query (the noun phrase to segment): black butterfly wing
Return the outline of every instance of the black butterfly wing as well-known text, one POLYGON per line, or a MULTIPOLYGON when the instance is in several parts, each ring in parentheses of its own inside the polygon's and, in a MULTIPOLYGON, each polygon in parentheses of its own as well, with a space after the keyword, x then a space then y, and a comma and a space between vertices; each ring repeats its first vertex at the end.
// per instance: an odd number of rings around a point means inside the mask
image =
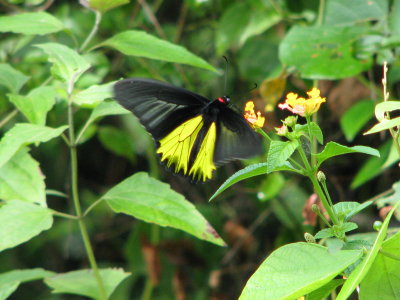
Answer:
POLYGON ((260 153, 262 149, 262 144, 260 135, 255 132, 250 126, 241 114, 228 107, 224 107, 219 114, 218 131, 218 137, 214 155, 214 162, 216 165, 220 165, 231 160, 248 158, 260 153))
POLYGON ((164 137, 174 129, 187 120, 201 113, 201 111, 210 101, 206 98, 182 88, 176 87, 164 82, 150 79, 138 78, 129 78, 117 82, 114 87, 114 97, 121 105, 135 114, 144 126, 152 135, 157 141, 164 137))

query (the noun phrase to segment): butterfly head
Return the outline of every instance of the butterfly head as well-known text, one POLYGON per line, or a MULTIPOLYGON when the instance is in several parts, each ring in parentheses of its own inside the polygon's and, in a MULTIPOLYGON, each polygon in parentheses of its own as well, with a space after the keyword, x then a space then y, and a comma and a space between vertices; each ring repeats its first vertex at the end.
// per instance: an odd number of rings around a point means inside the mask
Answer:
POLYGON ((217 101, 220 103, 227 105, 230 103, 230 97, 228 96, 224 96, 217 98, 217 101))

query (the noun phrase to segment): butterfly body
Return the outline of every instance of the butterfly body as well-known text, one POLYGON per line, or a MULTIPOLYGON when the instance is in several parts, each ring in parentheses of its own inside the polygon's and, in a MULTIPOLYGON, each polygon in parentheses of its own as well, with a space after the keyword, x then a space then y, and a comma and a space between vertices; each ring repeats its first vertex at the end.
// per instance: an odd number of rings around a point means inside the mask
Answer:
POLYGON ((114 97, 121 105, 132 112, 146 129, 153 137, 157 143, 157 153, 161 155, 161 160, 171 171, 190 177, 195 181, 205 181, 211 178, 216 166, 234 159, 243 159, 257 154, 261 149, 261 139, 247 123, 243 116, 229 107, 230 98, 226 96, 220 97, 213 101, 185 89, 156 80, 140 78, 129 78, 117 82, 114 87, 114 97))

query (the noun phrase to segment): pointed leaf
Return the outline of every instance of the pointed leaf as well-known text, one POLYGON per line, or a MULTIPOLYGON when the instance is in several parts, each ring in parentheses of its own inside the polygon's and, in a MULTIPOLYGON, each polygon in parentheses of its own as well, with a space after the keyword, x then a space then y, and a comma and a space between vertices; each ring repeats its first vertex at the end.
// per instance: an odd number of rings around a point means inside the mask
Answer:
POLYGON ((400 110, 400 101, 383 101, 385 102, 378 103, 375 107, 375 115, 378 121, 382 122, 385 118, 385 114, 386 112, 390 112, 396 110, 400 110))
MULTIPOLYGON (((213 200, 216 197, 228 188, 234 184, 245 179, 265 174, 268 174, 267 169, 267 163, 259 163, 257 164, 253 164, 246 167, 238 171, 228 178, 218 189, 210 198, 209 201, 213 200)), ((289 163, 285 163, 283 166, 275 168, 275 169, 271 171, 291 171, 298 172, 298 170, 294 169, 289 163)))
POLYGON ((37 280, 55 275, 55 273, 50 271, 45 270, 41 268, 34 268, 36 269, 31 269, 13 270, 8 272, 2 273, 0 273, 0 284, 4 284, 9 283, 16 281, 23 282, 28 282, 30 281, 37 280))
POLYGON ((364 146, 357 146, 349 147, 333 142, 328 142, 323 151, 315 155, 317 159, 318 163, 318 167, 326 160, 332 157, 345 154, 354 153, 362 153, 372 155, 378 157, 380 156, 379 151, 373 148, 364 146))
POLYGON ((297 148, 299 145, 297 140, 292 140, 294 141, 288 141, 284 142, 280 141, 271 141, 268 152, 267 161, 267 171, 268 173, 273 171, 278 167, 282 166, 290 157, 297 148))
POLYGON ((360 101, 355 104, 342 115, 340 122, 341 128, 348 142, 351 142, 360 131, 373 116, 374 108, 374 102, 371 100, 363 100, 365 101, 360 101))
POLYGON ((5 200, 19 200, 29 202, 34 202, 46 207, 46 201, 44 177, 41 172, 38 164, 29 154, 27 149, 23 148, 16 153, 11 159, 0 168, 0 199, 5 200))
POLYGON ((55 88, 47 86, 42 86, 44 87, 39 87, 29 92, 28 96, 24 96, 15 94, 9 94, 8 96, 10 100, 25 116, 30 122, 35 124, 42 125, 46 125, 46 117, 48 112, 54 106, 56 93, 55 88))
POLYGON ((8 299, 8 298, 18 287, 20 283, 21 282, 15 281, 7 283, 3 284, 0 284, 0 300, 3 300, 8 299))
POLYGON ((100 12, 103 13, 113 8, 129 3, 129 0, 80 0, 80 3, 86 7, 87 7, 100 12))
POLYGON ((382 245, 382 249, 378 254, 371 268, 361 283, 359 297, 360 300, 378 299, 400 299, 400 289, 396 288, 400 286, 400 276, 398 276, 400 268, 400 261, 389 256, 392 255, 397 258, 400 251, 400 233, 398 233, 386 240, 382 245))
POLYGON ((8 201, 4 204, 0 206, 0 252, 5 249, 14 247, 29 240, 43 231, 51 228, 53 221, 52 214, 50 210, 35 204, 14 200, 16 201, 8 201))
MULTIPOLYGON (((52 277, 45 279, 45 283, 51 288, 53 293, 62 293, 86 296, 95 299, 102 299, 99 290, 98 285, 92 270, 80 270, 76 271, 72 271, 67 273, 58 274, 52 277)), ((125 272, 121 269, 113 269, 103 269, 99 270, 101 278, 102 278, 108 298, 113 292, 120 283, 131 274, 125 272)))
POLYGON ((25 75, 8 64, 6 64, 2 63, 1 65, 0 63, 0 85, 2 85, 9 89, 12 93, 18 93, 22 86, 28 81, 29 77, 25 75))
POLYGON ((371 54, 367 59, 357 59, 354 53, 355 42, 365 34, 366 28, 362 26, 341 27, 329 26, 293 26, 280 44, 279 55, 282 63, 290 67, 294 67, 299 70, 303 78, 316 79, 338 79, 356 75, 365 70, 369 70, 372 60, 371 54))
POLYGON ((166 184, 148 176, 147 173, 140 172, 126 179, 111 189, 102 197, 115 212, 119 212, 127 214, 147 222, 155 223, 161 226, 166 226, 179 229, 191 234, 199 238, 221 246, 226 244, 218 234, 198 211, 193 204, 188 201, 181 195, 177 193, 166 184))
POLYGON ((65 82, 76 82, 79 78, 90 66, 86 59, 79 54, 75 51, 61 44, 55 43, 44 43, 44 44, 35 45, 44 51, 49 57, 49 61, 53 63, 52 72, 53 76, 61 79, 65 82))
POLYGON ((19 123, 12 128, 4 135, 0 141, 0 167, 4 165, 21 147, 27 145, 31 143, 41 142, 45 142, 58 136, 68 127, 66 126, 62 126, 58 128, 53 128, 37 125, 25 123, 19 123))
POLYGON ((361 257, 363 251, 353 250, 338 251, 334 253, 329 253, 327 248, 317 244, 297 243, 286 245, 276 250, 264 261, 253 275, 249 279, 239 299, 242 300, 257 300, 296 299, 323 286, 329 282, 339 274, 346 268, 361 257))
POLYGON ((0 17, 0 32, 11 32, 24 34, 29 35, 45 35, 51 33, 58 32, 64 28, 63 24, 56 18, 52 15, 46 12, 33 12, 31 13, 23 13, 10 16, 4 16, 0 17))
POLYGON ((373 20, 383 20, 387 18, 388 6, 388 2, 385 0, 376 0, 372 1, 368 0, 354 0, 350 1, 344 0, 331 0, 327 2, 324 24, 327 24, 335 26, 349 26, 361 23, 362 22, 370 22, 373 20))
POLYGON ((398 117, 388 120, 389 119, 384 119, 379 123, 373 126, 371 129, 364 133, 364 135, 366 135, 376 133, 382 131, 387 130, 400 125, 400 117, 398 117))
POLYGON ((216 69, 201 58, 190 52, 185 48, 158 38, 143 31, 133 30, 122 32, 112 37, 101 44, 103 46, 108 46, 116 49, 126 55, 129 55, 142 57, 189 65, 209 70, 217 73, 216 69))
POLYGON ((397 203, 387 215, 384 222, 372 247, 362 261, 350 275, 346 281, 336 299, 339 300, 346 300, 350 296, 360 283, 369 271, 377 256, 384 240, 387 234, 387 229, 391 218, 395 210, 399 206, 400 202, 399 200, 397 203))
POLYGON ((98 105, 95 107, 90 116, 88 122, 90 123, 94 122, 98 118, 110 115, 114 115, 129 114, 130 112, 114 101, 109 101, 105 102, 102 102, 98 105))
POLYGON ((94 85, 90 87, 89 88, 79 92, 73 97, 73 102, 78 105, 94 105, 99 103, 106 99, 111 98, 113 97, 112 92, 112 86, 114 85, 115 81, 100 85, 94 85))

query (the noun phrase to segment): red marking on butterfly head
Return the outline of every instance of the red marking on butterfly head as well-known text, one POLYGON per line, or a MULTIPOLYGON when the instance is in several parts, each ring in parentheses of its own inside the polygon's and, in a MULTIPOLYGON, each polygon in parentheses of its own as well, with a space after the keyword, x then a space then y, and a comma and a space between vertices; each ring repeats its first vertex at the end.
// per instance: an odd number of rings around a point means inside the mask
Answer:
POLYGON ((227 104, 226 105, 230 102, 230 97, 228 96, 225 96, 217 98, 217 101, 223 104, 227 104))

